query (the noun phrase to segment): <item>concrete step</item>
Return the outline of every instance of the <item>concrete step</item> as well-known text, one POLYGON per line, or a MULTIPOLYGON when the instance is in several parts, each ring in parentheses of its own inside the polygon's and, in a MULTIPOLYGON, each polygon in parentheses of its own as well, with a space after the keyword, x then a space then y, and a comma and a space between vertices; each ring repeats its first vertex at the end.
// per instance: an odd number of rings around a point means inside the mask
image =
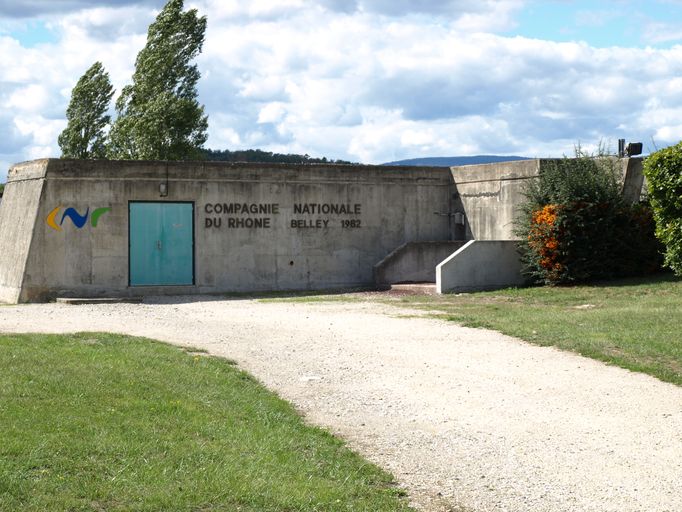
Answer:
POLYGON ((388 293, 406 295, 436 295, 437 293, 435 283, 427 282, 425 283, 410 283, 392 284, 388 293))
POLYGON ((143 303, 143 297, 131 297, 109 298, 81 298, 59 297, 55 299, 57 303, 73 305, 98 304, 119 303, 143 303))

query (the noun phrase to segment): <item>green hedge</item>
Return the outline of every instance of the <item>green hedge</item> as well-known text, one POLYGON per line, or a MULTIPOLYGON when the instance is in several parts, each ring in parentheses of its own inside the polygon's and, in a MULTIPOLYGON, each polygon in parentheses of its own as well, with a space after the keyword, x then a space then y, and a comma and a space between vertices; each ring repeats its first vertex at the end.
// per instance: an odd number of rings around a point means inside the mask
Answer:
POLYGON ((647 179, 649 196, 656 224, 656 235, 665 247, 665 264, 671 268, 677 275, 682 275, 682 141, 676 145, 658 151, 649 156, 645 161, 644 172, 647 179))

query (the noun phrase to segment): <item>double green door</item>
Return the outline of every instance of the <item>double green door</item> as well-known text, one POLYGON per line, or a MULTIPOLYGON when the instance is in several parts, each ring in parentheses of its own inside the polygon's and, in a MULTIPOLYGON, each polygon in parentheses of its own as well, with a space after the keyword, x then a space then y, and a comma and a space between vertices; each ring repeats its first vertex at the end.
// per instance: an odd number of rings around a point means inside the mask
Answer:
POLYGON ((131 286, 172 285, 194 285, 194 203, 148 202, 129 202, 129 280, 131 286))

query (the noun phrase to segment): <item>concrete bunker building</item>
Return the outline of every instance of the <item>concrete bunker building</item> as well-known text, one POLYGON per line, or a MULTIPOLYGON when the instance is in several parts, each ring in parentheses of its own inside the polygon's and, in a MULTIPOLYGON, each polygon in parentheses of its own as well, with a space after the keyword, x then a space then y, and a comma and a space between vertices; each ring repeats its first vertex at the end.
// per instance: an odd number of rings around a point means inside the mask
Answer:
MULTIPOLYGON (((491 288, 522 283, 513 234, 513 218, 525 181, 538 175, 542 159, 450 168, 402 167, 320 164, 305 165, 202 162, 90 161, 47 159, 18 164, 11 168, 0 209, 0 301, 12 303, 49 300, 58 297, 122 297, 146 295, 337 289, 414 281, 437 281, 439 291, 491 288)), ((623 159, 625 191, 638 197, 642 186, 641 159, 623 159)))

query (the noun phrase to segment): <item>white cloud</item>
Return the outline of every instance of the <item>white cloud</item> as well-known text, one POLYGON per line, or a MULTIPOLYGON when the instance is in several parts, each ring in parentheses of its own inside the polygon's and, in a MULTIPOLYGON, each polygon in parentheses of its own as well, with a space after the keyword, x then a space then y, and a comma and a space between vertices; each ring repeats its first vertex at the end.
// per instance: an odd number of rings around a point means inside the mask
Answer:
POLYGON ((491 19, 508 13, 524 3, 517 0, 321 0, 320 4, 331 10, 347 13, 361 12, 396 17, 415 15, 428 15, 469 18, 479 16, 491 19))
POLYGON ((125 39, 132 35, 145 35, 148 25, 154 18, 156 11, 141 5, 135 5, 116 8, 110 7, 96 7, 74 12, 59 18, 49 24, 50 28, 60 30, 70 41, 80 41, 92 39, 102 41, 105 45, 114 42, 121 38, 125 39))
POLYGON ((269 103, 262 107, 259 113, 258 119, 258 123, 277 123, 283 120, 286 113, 286 108, 284 104, 280 102, 272 102, 274 103, 269 103))
POLYGON ((235 20, 245 21, 254 19, 269 20, 276 20, 293 16, 302 10, 311 7, 311 3, 303 0, 251 0, 247 2, 240 0, 198 0, 187 3, 187 7, 191 7, 196 8, 203 13, 210 13, 212 21, 221 22, 235 20))
POLYGON ((682 124, 675 125, 670 125, 657 129, 653 137, 655 141, 659 141, 682 140, 682 124))
MULTIPOLYGON (((281 0, 249 2, 214 0, 186 1, 208 17, 207 40, 198 62, 201 72, 200 99, 209 115, 209 147, 216 149, 242 149, 250 147, 375 163, 409 157, 488 153, 548 156, 569 153, 574 142, 596 143, 603 138, 647 141, 654 135, 658 146, 675 142, 681 137, 682 96, 682 45, 667 50, 647 48, 593 48, 584 43, 561 43, 497 34, 513 24, 520 1, 325 1, 281 0)), ((0 37, 0 63, 3 67, 0 95, 7 143, 0 143, 0 160, 59 155, 56 138, 63 125, 71 88, 93 61, 102 60, 118 92, 130 80, 136 54, 144 44, 146 28, 153 19, 154 3, 90 8, 47 21, 60 38, 58 43, 27 49, 8 36, 0 37)))
POLYGON ((241 139, 239 135, 236 131, 231 128, 227 127, 223 127, 222 129, 217 130, 213 137, 216 140, 221 140, 225 141, 232 147, 238 147, 242 145, 241 139))
POLYGON ((654 22, 652 21, 647 23, 643 28, 642 37, 644 41, 650 44, 655 44, 671 42, 677 42, 682 41, 682 27, 676 23, 654 22))
POLYGON ((160 8, 163 4, 164 0, 26 0, 19 2, 8 0, 2 0, 0 3, 0 16, 12 18, 29 18, 44 15, 50 13, 66 13, 103 5, 117 7, 133 4, 148 4, 160 8))
POLYGON ((9 98, 3 107, 17 112, 28 113, 37 113, 43 111, 48 107, 50 99, 48 89, 42 84, 38 84, 34 83, 16 90, 10 94, 9 98))
MULTIPOLYGON (((52 156, 59 156, 52 153, 52 149, 54 142, 59 134, 66 127, 66 122, 62 120, 49 120, 40 115, 29 115, 15 118, 14 123, 19 134, 32 137, 32 143, 28 147, 39 148, 46 152, 41 157, 52 156)), ((33 152, 32 157, 37 158, 33 152)))
POLYGON ((245 79, 241 84, 239 96, 252 101, 269 101, 283 99, 287 96, 286 89, 287 85, 285 77, 276 75, 269 76, 258 75, 254 74, 245 79))
POLYGON ((521 1, 502 1, 500 2, 490 1, 481 3, 488 8, 481 11, 464 12, 454 25, 458 30, 472 32, 504 31, 513 28, 516 24, 514 16, 518 10, 522 7, 525 2, 521 1))

